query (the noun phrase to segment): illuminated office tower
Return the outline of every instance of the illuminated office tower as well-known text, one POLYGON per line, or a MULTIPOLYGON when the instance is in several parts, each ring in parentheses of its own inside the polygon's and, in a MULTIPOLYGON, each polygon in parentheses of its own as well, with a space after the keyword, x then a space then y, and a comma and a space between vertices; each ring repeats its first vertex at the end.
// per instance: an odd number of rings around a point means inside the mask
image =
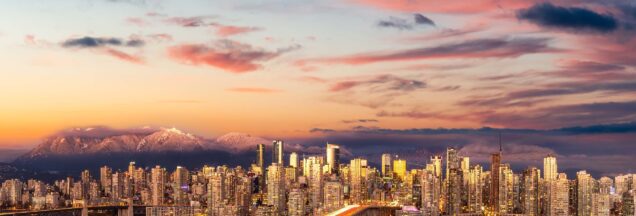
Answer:
POLYGON ((434 167, 433 170, 423 170, 420 176, 421 198, 421 208, 424 212, 424 215, 436 216, 439 215, 439 178, 435 175, 434 167))
POLYGON ((306 210, 308 210, 305 204, 307 200, 306 196, 307 196, 306 192, 303 188, 299 187, 295 187, 290 190, 287 204, 288 212, 288 216, 303 216, 307 215, 308 211, 306 210))
POLYGON ((540 192, 539 194, 540 188, 539 184, 540 178, 540 170, 534 167, 530 167, 523 172, 522 189, 521 198, 521 202, 524 215, 529 216, 539 216, 540 212, 539 213, 540 205, 539 207, 540 192))
POLYGON ((545 157, 543 162, 544 166, 544 180, 548 181, 553 180, 557 178, 557 174, 558 170, 557 167, 557 163, 556 158, 552 155, 551 154, 546 157, 545 157))
POLYGON ((590 216, 591 214, 592 201, 592 197, 594 186, 594 180, 591 175, 584 171, 578 171, 577 174, 576 184, 577 186, 577 216, 590 216))
POLYGON ((468 212, 472 213, 476 213, 480 212, 483 205, 483 192, 482 177, 483 169, 480 165, 476 165, 468 171, 468 189, 467 187, 468 194, 468 212))
POLYGON ((509 164, 501 164, 500 167, 498 181, 499 179, 498 188, 498 212, 502 214, 511 213, 514 207, 515 201, 518 197, 515 197, 515 176, 509 164))
POLYGON ((334 180, 335 181, 328 181, 325 183, 324 190, 324 199, 323 204, 325 211, 325 213, 334 211, 343 207, 344 205, 344 191, 342 183, 334 180))
POLYGON ((278 215, 282 214, 285 210, 286 203, 285 182, 285 175, 282 163, 274 163, 268 167, 267 174, 267 203, 273 207, 273 211, 278 215))
POLYGON ((500 170, 502 153, 501 144, 500 147, 499 152, 495 153, 491 155, 491 168, 490 175, 491 181, 489 197, 489 208, 492 212, 496 212, 496 213, 500 212, 500 190, 499 192, 500 186, 500 170))
POLYGON ((406 164, 406 160, 401 159, 397 159, 393 161, 393 172, 400 180, 404 180, 404 178, 406 175, 407 166, 406 164))
POLYGON ((265 164, 265 157, 264 159, 265 151, 265 144, 256 144, 256 162, 255 162, 257 167, 264 168, 265 164))
POLYGON ((296 152, 292 152, 290 155, 289 164, 290 167, 298 168, 299 166, 299 161, 298 154, 296 152))
POLYGON ((154 206, 159 206, 164 204, 164 189, 166 180, 165 177, 165 169, 157 165, 156 167, 151 169, 151 204, 154 206))
POLYGON ((548 201, 547 216, 554 216, 569 215, 569 209, 568 211, 569 201, 569 182, 565 173, 559 173, 556 179, 546 182, 548 185, 548 201))
POLYGON ((448 147, 446 153, 446 178, 448 178, 450 170, 453 169, 461 170, 460 169, 460 161, 457 150, 453 147, 448 147))
POLYGON ((249 208, 251 204, 252 181, 250 177, 244 176, 242 176, 237 179, 237 181, 235 193, 235 199, 234 203, 237 208, 238 208, 239 214, 236 215, 249 215, 249 208))
POLYGON ((391 154, 382 154, 381 161, 382 168, 381 166, 382 175, 385 177, 391 177, 392 175, 392 166, 391 168, 392 162, 392 158, 391 154))
POLYGON ((323 198, 322 194, 323 190, 322 186, 323 186, 322 178, 323 172, 322 167, 323 169, 323 162, 322 157, 318 156, 309 156, 305 161, 305 165, 307 173, 306 177, 308 182, 307 182, 309 189, 308 193, 309 197, 309 205, 311 209, 318 208, 321 204, 323 198))
POLYGON ((215 209, 221 207, 226 196, 225 195, 226 190, 225 187, 225 173, 221 172, 215 172, 210 175, 208 183, 207 204, 209 209, 215 209))
POLYGON ((442 177, 442 157, 439 155, 433 155, 435 156, 431 156, 431 164, 433 165, 434 171, 435 176, 439 179, 443 178, 442 177))
POLYGON ((445 191, 445 199, 446 197, 445 210, 446 214, 451 215, 456 215, 461 213, 461 191, 463 183, 462 181, 461 166, 461 162, 457 151, 458 150, 452 147, 448 147, 446 152, 447 158, 446 168, 445 191))
POLYGON ((273 142, 272 155, 273 155, 272 159, 272 163, 276 163, 281 165, 281 167, 284 163, 284 142, 281 140, 274 140, 273 142))
POLYGON ((461 157, 460 163, 460 167, 461 173, 460 173, 462 184, 461 189, 460 187, 461 199, 461 205, 463 206, 467 204, 468 202, 469 191, 468 188, 469 188, 468 184, 470 168, 470 161, 469 157, 461 157))
POLYGON ((613 181, 611 178, 607 177, 601 177, 598 182, 599 184, 599 193, 604 194, 610 194, 613 186, 613 181))
POLYGON ((591 215, 594 216, 609 216, 610 214, 610 210, 611 206, 609 194, 592 193, 592 197, 591 210, 591 215))
POLYGON ((132 161, 130 162, 129 163, 129 164, 127 172, 128 178, 133 178, 134 173, 136 169, 136 162, 132 161))
POLYGON ((257 186, 259 194, 264 192, 265 184, 265 170, 264 163, 265 145, 263 144, 257 144, 256 149, 255 173, 257 174, 257 181, 258 183, 257 186))
POLYGON ((293 167, 289 166, 291 167, 285 167, 286 185, 290 185, 295 182, 297 181, 298 176, 298 172, 297 168, 293 167))
POLYGON ((189 186, 188 182, 189 176, 189 171, 183 167, 179 166, 178 165, 173 175, 173 190, 175 201, 178 204, 187 204, 188 202, 187 198, 187 194, 189 190, 189 186))
POLYGON ((108 195, 111 193, 112 189, 111 190, 112 182, 112 170, 111 168, 107 166, 104 166, 100 168, 100 183, 106 194, 108 195))
POLYGON ((367 195, 366 179, 367 167, 367 160, 359 158, 357 158, 350 161, 350 204, 359 204, 366 200, 368 196, 367 195))
POLYGON ((125 198, 124 197, 124 189, 125 185, 124 184, 125 176, 123 173, 115 172, 116 173, 112 174, 112 190, 111 194, 112 198, 117 199, 125 198))
POLYGON ((340 148, 338 145, 334 144, 330 144, 328 143, 326 147, 326 156, 327 164, 329 167, 329 173, 336 173, 336 175, 339 171, 340 157, 340 148))

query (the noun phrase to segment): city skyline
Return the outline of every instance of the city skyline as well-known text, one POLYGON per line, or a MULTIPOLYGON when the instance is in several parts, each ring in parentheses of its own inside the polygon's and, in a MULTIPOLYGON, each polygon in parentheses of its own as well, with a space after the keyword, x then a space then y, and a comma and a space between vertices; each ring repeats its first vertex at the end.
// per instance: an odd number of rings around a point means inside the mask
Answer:
MULTIPOLYGON (((355 157, 348 163, 338 164, 338 169, 333 169, 333 158, 340 158, 339 144, 327 143, 324 152, 318 155, 303 156, 299 165, 295 151, 288 155, 288 160, 280 161, 280 155, 272 154, 270 165, 262 165, 263 152, 258 151, 253 156, 255 162, 248 167, 210 166, 206 164, 202 168, 190 170, 186 167, 178 166, 172 171, 159 165, 152 167, 139 167, 131 161, 126 169, 114 169, 103 165, 96 176, 86 169, 79 176, 57 180, 52 184, 31 178, 25 183, 18 179, 6 179, 0 188, 0 211, 42 213, 59 209, 69 213, 76 212, 86 216, 92 212, 116 211, 118 215, 144 214, 149 216, 164 215, 177 211, 182 215, 351 215, 375 209, 386 209, 376 214, 433 216, 448 215, 519 215, 530 216, 547 215, 552 216, 575 215, 633 215, 636 208, 634 203, 636 174, 625 174, 611 178, 604 176, 596 179, 584 170, 577 171, 575 178, 570 179, 558 169, 558 159, 552 155, 545 155, 542 168, 530 166, 520 171, 512 170, 509 164, 504 162, 505 152, 500 149, 492 154, 491 169, 486 171, 482 165, 470 163, 470 159, 452 147, 446 148, 446 158, 440 155, 432 156, 423 168, 408 167, 408 163, 397 155, 382 154, 383 163, 393 161, 389 171, 384 164, 380 170, 369 164, 367 158, 355 157)), ((274 139, 272 152, 284 151, 284 141, 274 139)), ((261 149, 263 144, 257 144, 255 149, 261 149)))

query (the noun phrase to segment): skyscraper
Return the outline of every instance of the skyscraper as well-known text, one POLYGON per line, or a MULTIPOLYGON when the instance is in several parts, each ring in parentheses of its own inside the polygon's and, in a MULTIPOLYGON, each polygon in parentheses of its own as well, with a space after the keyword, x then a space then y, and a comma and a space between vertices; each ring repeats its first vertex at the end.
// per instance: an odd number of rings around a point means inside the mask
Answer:
POLYGON ((164 194, 165 180, 166 182, 165 175, 165 169, 157 165, 156 167, 151 169, 151 204, 154 206, 159 206, 164 204, 164 194))
POLYGON ((265 149, 264 144, 257 144, 256 153, 256 165, 262 169, 263 171, 264 165, 264 153, 265 149))
POLYGON ((433 165, 434 171, 435 176, 439 178, 440 180, 442 177, 442 157, 439 155, 433 155, 435 156, 431 156, 431 164, 433 165))
POLYGON ((350 200, 352 204, 359 204, 363 201, 367 199, 366 175, 367 171, 366 172, 367 166, 367 160, 359 158, 357 158, 350 161, 350 200))
POLYGON ((178 166, 173 174, 173 179, 174 185, 173 189, 175 197, 175 202, 179 204, 186 204, 188 203, 187 199, 186 194, 189 190, 188 180, 189 176, 189 171, 183 167, 182 166, 178 166))
POLYGON ((577 216, 590 216, 592 209, 592 200, 593 202, 592 196, 594 188, 594 180, 591 175, 584 171, 578 171, 576 180, 577 190, 577 216))
POLYGON ((461 204, 461 188, 463 184, 462 181, 461 174, 460 161, 457 150, 450 146, 447 150, 446 178, 446 191, 446 205, 445 210, 446 214, 451 215, 456 215, 462 212, 460 210, 461 204))
POLYGON ((557 178, 557 171, 558 173, 557 164, 556 158, 552 155, 551 154, 546 157, 545 157, 543 162, 544 166, 544 179, 547 181, 553 180, 557 178))
POLYGON ((404 178, 406 175, 407 166, 406 164, 406 160, 401 159, 397 159, 393 161, 393 172, 400 180, 404 180, 404 178))
POLYGON ((382 175, 385 177, 391 177, 392 175, 392 167, 391 169, 392 163, 392 158, 391 154, 382 154, 381 159, 381 166, 382 175))
POLYGON ((299 164, 298 154, 296 152, 292 152, 290 155, 289 164, 290 167, 298 168, 299 164))
POLYGON ((307 183, 309 187, 309 193, 308 191, 309 199, 309 204, 312 209, 319 207, 321 202, 323 198, 322 194, 323 190, 322 176, 323 170, 322 171, 323 163, 323 158, 320 156, 311 156, 306 158, 305 162, 306 176, 308 182, 307 183))
POLYGON ((295 187, 291 189, 289 193, 289 197, 287 205, 288 209, 288 215, 291 216, 303 216, 307 215, 307 208, 305 204, 307 199, 306 196, 306 192, 303 188, 299 187, 295 187))
POLYGON ((329 170, 327 170, 331 173, 337 173, 339 172, 340 154, 340 148, 339 146, 335 144, 331 144, 327 143, 326 150, 326 155, 327 165, 329 166, 329 170))
POLYGON ((267 176, 267 201, 269 205, 273 206, 273 211, 278 215, 282 214, 285 210, 286 203, 285 182, 285 173, 282 164, 277 163, 273 163, 268 167, 267 176))
POLYGON ((489 206, 490 210, 494 212, 499 213, 499 199, 500 191, 499 193, 500 183, 500 169, 502 153, 501 138, 499 140, 499 152, 495 153, 491 155, 491 173, 490 171, 491 180, 489 202, 489 206))
POLYGON ((283 165, 284 163, 284 142, 281 140, 274 140, 273 142, 273 146, 272 155, 273 155, 272 159, 272 163, 276 163, 280 165, 283 165))
POLYGON ((343 187, 342 183, 339 181, 331 180, 333 181, 327 181, 324 185, 324 199, 323 203, 324 209, 328 212, 334 211, 341 208, 344 204, 344 200, 343 187))
POLYGON ((540 173, 538 169, 534 167, 530 167, 523 172, 521 202, 524 215, 531 216, 539 216, 540 212, 539 211, 539 204, 540 192, 539 194, 540 189, 539 187, 540 173))
POLYGON ((483 169, 480 165, 476 165, 469 170, 468 177, 468 189, 467 187, 468 195, 468 212, 473 213, 480 212, 483 205, 483 195, 482 190, 483 192, 482 177, 483 169))
POLYGON ((565 173, 558 173, 557 179, 547 182, 548 186, 548 201, 547 216, 554 216, 569 215, 568 205, 569 199, 569 182, 565 173))

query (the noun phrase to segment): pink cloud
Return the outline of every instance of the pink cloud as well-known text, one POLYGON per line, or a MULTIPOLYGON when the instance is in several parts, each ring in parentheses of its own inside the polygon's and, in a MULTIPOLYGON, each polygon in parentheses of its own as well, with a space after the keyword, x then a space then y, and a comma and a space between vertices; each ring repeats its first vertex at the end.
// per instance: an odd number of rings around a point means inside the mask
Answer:
POLYGON ((168 48, 168 53, 170 57, 180 62, 195 65, 203 65, 210 66, 234 73, 244 73, 254 71, 262 68, 262 63, 277 57, 283 53, 299 48, 297 47, 291 47, 282 49, 272 52, 261 49, 255 48, 250 45, 228 40, 219 40, 214 46, 210 46, 202 44, 186 44, 174 46, 168 48))
POLYGON ((366 5, 380 9, 404 12, 424 12, 447 13, 477 13, 503 9, 512 10, 526 7, 531 5, 534 1, 530 0, 507 0, 503 1, 497 0, 473 0, 469 2, 462 0, 447 0, 442 3, 434 0, 348 0, 351 2, 359 4, 366 5))
POLYGON ((223 25, 218 24, 217 26, 216 24, 216 33, 218 36, 225 37, 247 33, 261 30, 261 28, 255 27, 243 27, 239 26, 223 25))
POLYGON ((145 61, 140 57, 131 55, 124 52, 109 48, 108 48, 104 50, 106 54, 107 54, 121 60, 133 63, 139 64, 143 64, 145 61))

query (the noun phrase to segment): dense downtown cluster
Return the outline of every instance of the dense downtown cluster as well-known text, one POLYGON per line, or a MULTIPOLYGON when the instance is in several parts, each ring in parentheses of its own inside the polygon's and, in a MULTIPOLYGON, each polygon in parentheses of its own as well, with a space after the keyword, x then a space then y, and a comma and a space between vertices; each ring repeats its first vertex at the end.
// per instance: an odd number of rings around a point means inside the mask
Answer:
POLYGON ((518 215, 537 216, 542 215, 559 216, 566 215, 589 216, 612 215, 634 215, 634 204, 636 175, 631 174, 595 179, 585 171, 578 171, 575 177, 568 178, 566 174, 558 172, 556 156, 548 155, 544 158, 543 173, 539 168, 531 167, 517 173, 513 172, 510 165, 503 162, 504 155, 502 149, 492 154, 489 170, 478 164, 471 165, 469 157, 460 155, 459 151, 452 147, 447 148, 446 155, 433 155, 424 168, 407 169, 407 161, 391 154, 382 154, 380 169, 372 167, 365 158, 354 158, 348 163, 341 163, 340 145, 327 144, 325 155, 301 155, 291 151, 286 157, 283 141, 275 140, 272 146, 272 164, 265 164, 265 144, 256 145, 256 157, 251 167, 204 166, 198 170, 192 170, 179 166, 172 172, 158 165, 151 168, 137 167, 133 161, 126 170, 115 170, 107 166, 101 167, 98 175, 93 175, 87 170, 82 172, 79 179, 68 177, 50 184, 34 179, 23 181, 17 179, 5 180, 0 191, 0 200, 5 210, 34 212, 75 207, 116 206, 142 207, 147 215, 353 215, 357 213, 379 215, 518 215))

